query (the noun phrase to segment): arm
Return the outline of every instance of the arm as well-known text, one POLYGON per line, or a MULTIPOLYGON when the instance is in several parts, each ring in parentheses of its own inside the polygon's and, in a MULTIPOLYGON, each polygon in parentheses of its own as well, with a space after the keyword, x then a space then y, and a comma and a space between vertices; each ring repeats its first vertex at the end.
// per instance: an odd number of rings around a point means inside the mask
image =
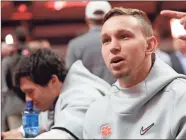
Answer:
MULTIPOLYGON (((34 138, 24 138, 23 133, 22 135, 22 130, 20 129, 21 127, 20 128, 6 132, 2 132, 1 135, 1 139, 4 139, 2 140, 7 139, 74 139, 70 134, 64 131, 59 130, 55 129, 53 129, 47 132, 41 134, 34 138)), ((23 131, 24 133, 24 130, 23 131)))
MULTIPOLYGON (((60 111, 57 111, 55 118, 55 123, 52 129, 57 129, 65 131, 70 134, 73 137, 76 139, 82 139, 83 137, 83 132, 84 120, 85 114, 90 105, 94 102, 97 98, 102 97, 101 93, 95 89, 94 88, 86 87, 86 85, 82 85, 75 89, 73 89, 63 93, 62 95, 63 95, 67 97, 61 98, 62 104, 60 105, 59 110, 60 111)), ((60 103, 60 102, 61 101, 57 102, 60 103)))
POLYGON ((41 134, 34 138, 35 139, 74 139, 70 134, 64 131, 62 131, 57 129, 53 129, 49 131, 41 134))
POLYGON ((22 134, 21 129, 22 125, 21 127, 10 131, 4 132, 1 133, 1 139, 4 139, 2 140, 7 139, 20 139, 24 137, 23 132, 22 134))
MULTIPOLYGON (((182 24, 185 29, 186 29, 186 12, 181 12, 169 10, 163 10, 163 12, 162 10, 160 14, 164 16, 167 16, 172 18, 176 18, 180 19, 180 23, 182 24)), ((186 35, 184 35, 182 36, 178 37, 183 40, 186 40, 186 35)))

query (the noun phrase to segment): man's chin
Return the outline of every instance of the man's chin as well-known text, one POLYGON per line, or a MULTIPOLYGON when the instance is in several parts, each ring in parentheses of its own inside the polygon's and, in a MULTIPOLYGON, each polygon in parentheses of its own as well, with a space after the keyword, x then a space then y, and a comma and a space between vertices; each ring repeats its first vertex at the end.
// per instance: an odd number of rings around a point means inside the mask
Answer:
POLYGON ((41 112, 45 112, 46 111, 50 109, 40 109, 41 112))
POLYGON ((123 72, 112 72, 113 76, 118 79, 122 79, 129 76, 127 75, 129 74, 127 74, 123 72))
POLYGON ((126 82, 130 81, 130 76, 128 75, 122 75, 124 76, 120 77, 121 80, 126 82))
POLYGON ((34 110, 38 112, 41 112, 41 109, 36 106, 34 106, 34 110))

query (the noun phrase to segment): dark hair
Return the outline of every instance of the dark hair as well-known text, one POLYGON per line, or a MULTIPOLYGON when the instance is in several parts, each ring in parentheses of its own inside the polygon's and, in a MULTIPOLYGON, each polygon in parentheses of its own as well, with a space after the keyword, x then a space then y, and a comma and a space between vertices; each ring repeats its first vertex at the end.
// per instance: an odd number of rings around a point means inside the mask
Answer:
POLYGON ((35 52, 29 56, 23 56, 18 63, 15 70, 14 77, 14 81, 16 86, 20 86, 20 79, 23 77, 30 77, 33 82, 42 86, 46 86, 52 77, 52 75, 56 75, 59 79, 59 80, 63 82, 64 81, 67 74, 67 70, 65 68, 65 64, 63 59, 62 59, 51 50, 50 49, 42 48, 43 49, 39 49, 35 52))
POLYGON ((18 41, 25 43, 27 38, 29 34, 29 32, 27 28, 20 26, 16 28, 15 31, 15 35, 18 41))
POLYGON ((112 17, 122 15, 127 15, 135 17, 138 21, 139 20, 140 23, 142 28, 141 27, 143 34, 147 37, 152 36, 153 34, 152 24, 151 23, 146 13, 138 9, 126 8, 121 7, 117 7, 112 9, 104 16, 103 23, 104 23, 109 19, 112 17))

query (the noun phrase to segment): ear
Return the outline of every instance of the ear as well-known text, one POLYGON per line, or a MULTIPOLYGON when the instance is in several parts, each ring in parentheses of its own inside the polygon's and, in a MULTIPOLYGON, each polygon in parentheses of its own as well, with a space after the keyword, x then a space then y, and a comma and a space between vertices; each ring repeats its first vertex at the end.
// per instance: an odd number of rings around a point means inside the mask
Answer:
POLYGON ((150 55, 155 52, 156 49, 158 45, 158 42, 155 36, 152 36, 148 38, 147 41, 146 54, 146 55, 150 55))
POLYGON ((57 76, 56 75, 52 75, 52 77, 49 82, 49 87, 50 85, 54 86, 58 84, 59 82, 59 80, 57 76))

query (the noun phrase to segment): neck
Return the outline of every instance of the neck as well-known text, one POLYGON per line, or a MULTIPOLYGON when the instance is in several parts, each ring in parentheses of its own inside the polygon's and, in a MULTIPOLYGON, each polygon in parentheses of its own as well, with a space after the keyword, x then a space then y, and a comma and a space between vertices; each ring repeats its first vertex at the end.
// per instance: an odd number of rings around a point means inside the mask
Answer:
POLYGON ((147 77, 149 73, 153 62, 152 61, 151 56, 150 56, 146 58, 145 59, 139 67, 134 69, 135 70, 131 72, 130 75, 119 79, 120 86, 126 88, 132 87, 133 86, 141 82, 147 77))
POLYGON ((56 89, 56 90, 54 94, 51 106, 49 110, 53 110, 54 108, 59 95, 60 95, 60 94, 62 87, 63 84, 60 82, 58 87, 54 89, 56 89))
POLYGON ((60 92, 61 92, 62 86, 63 85, 60 81, 56 94, 57 92, 57 96, 59 96, 60 92))

